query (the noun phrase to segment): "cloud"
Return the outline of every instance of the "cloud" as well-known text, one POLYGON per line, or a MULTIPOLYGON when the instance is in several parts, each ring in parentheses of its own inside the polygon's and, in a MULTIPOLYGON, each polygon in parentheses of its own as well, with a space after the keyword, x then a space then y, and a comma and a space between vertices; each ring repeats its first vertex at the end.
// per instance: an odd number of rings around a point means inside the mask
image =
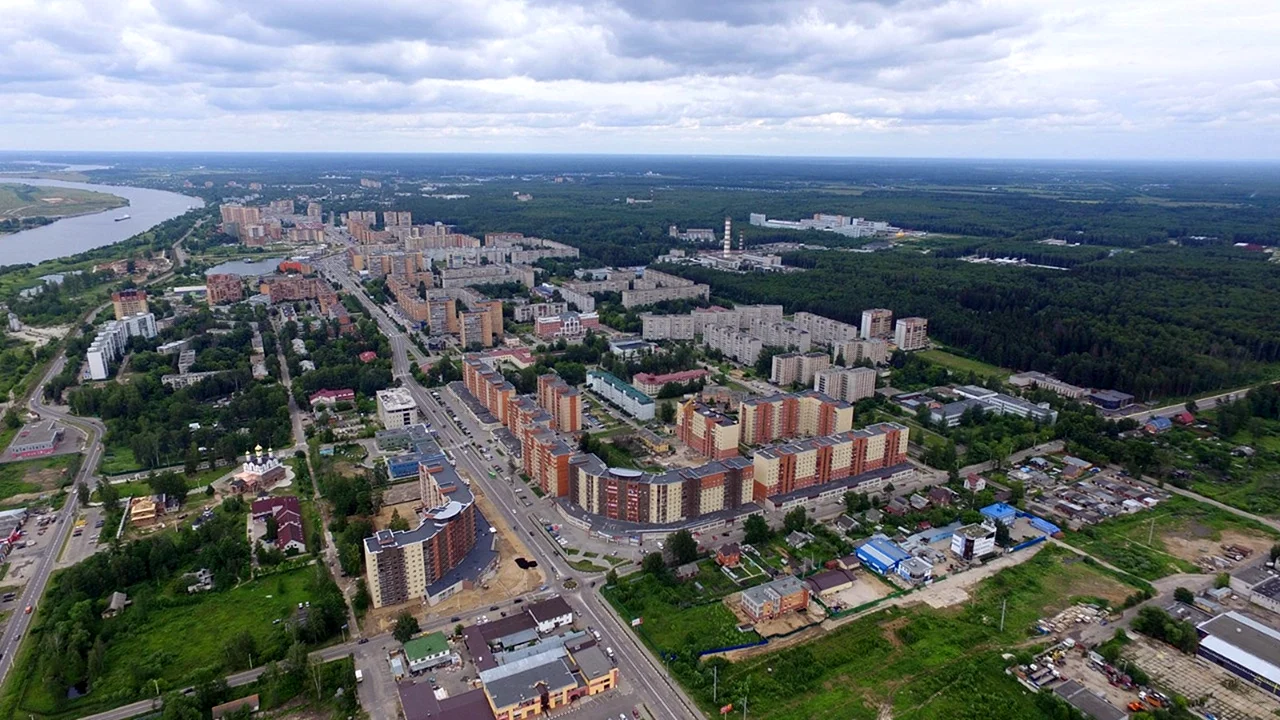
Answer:
POLYGON ((1197 0, 939 0, 482 0, 446 4, 416 0, 59 0, 6 0, 6 23, 0 27, 0 145, 11 149, 442 150, 1047 156, 1276 157, 1280 120, 1280 48, 1269 36, 1280 23, 1280 7, 1271 0, 1237 0, 1229 14, 1197 0))

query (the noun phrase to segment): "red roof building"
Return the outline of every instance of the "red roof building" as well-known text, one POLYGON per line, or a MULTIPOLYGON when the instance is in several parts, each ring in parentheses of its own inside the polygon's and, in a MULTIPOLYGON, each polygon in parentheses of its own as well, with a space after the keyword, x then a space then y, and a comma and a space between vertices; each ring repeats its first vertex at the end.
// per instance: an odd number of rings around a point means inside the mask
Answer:
POLYGON ((296 496, 283 496, 255 500, 251 506, 251 515, 255 522, 265 522, 268 516, 275 516, 277 529, 276 548, 282 551, 293 549, 300 553, 306 551, 302 525, 299 500, 296 496))
POLYGON ((1195 423, 1197 418, 1188 411, 1183 411, 1173 416, 1172 419, 1175 423, 1182 425, 1191 425, 1195 423))
POLYGON ((359 354, 359 358, 363 363, 367 363, 371 362, 377 358, 377 353, 374 351, 366 351, 359 354))
POLYGON ((331 405, 337 402, 342 401, 354 402, 355 398, 354 390, 350 389, 340 389, 334 390, 326 389, 322 389, 313 394, 309 398, 309 402, 312 408, 322 404, 327 405, 331 405))

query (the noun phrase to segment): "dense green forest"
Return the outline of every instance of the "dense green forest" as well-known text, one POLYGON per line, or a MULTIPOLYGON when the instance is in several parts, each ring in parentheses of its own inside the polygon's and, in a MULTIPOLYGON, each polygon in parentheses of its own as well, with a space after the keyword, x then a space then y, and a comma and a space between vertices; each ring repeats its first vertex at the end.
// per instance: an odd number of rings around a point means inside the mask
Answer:
POLYGON ((1082 386, 1120 389, 1144 398, 1184 395, 1253 382, 1265 372, 1263 365, 1280 360, 1280 327, 1273 321, 1280 309, 1279 268, 1260 255, 1232 248, 1187 248, 1157 246, 1082 265, 1068 271, 976 265, 904 251, 868 254, 798 253, 786 261, 809 268, 807 272, 779 275, 740 275, 688 267, 665 269, 711 285, 716 293, 744 303, 783 303, 788 312, 804 310, 855 323, 865 307, 889 307, 899 316, 920 315, 930 319, 930 336, 990 363, 1017 370, 1041 370, 1082 386))

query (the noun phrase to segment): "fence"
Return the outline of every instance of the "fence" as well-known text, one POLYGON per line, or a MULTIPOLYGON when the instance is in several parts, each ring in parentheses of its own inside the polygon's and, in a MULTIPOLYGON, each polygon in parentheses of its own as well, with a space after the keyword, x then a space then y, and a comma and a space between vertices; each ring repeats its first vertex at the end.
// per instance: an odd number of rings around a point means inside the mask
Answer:
MULTIPOLYGON (((698 655, 699 658, 714 654, 719 653, 748 648, 762 646, 768 644, 769 640, 762 637, 760 640, 754 642, 734 645, 702 651, 698 655)), ((785 635, 778 637, 787 637, 785 635)), ((789 636, 791 633, 787 633, 789 636)))
POLYGON ((1012 553, 1030 547, 1043 542, 1047 539, 1047 536, 1039 536, 1020 543, 1011 547, 1007 552, 1012 553))

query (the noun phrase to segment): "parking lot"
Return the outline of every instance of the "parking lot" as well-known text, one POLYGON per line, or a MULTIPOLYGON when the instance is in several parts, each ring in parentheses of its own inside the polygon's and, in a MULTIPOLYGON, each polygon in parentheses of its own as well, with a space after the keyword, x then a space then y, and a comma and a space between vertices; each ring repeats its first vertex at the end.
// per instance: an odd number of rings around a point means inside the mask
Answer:
POLYGON ((1183 654, 1172 648, 1140 637, 1135 637, 1135 642, 1125 650, 1125 656, 1133 659, 1136 664, 1148 673, 1157 685, 1184 696, 1193 702, 1202 698, 1206 699, 1205 709, 1214 713, 1222 720, 1236 720, 1274 718, 1280 711, 1280 701, 1237 676, 1214 664, 1200 658, 1183 654))

